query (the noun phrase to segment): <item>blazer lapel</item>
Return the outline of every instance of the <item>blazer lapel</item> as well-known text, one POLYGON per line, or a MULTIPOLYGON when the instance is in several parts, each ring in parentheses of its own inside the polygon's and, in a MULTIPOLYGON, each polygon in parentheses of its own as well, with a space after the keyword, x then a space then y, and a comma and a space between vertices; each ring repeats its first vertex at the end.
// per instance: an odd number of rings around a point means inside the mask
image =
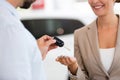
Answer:
POLYGON ((108 72, 108 73, 112 73, 110 72, 114 71, 115 67, 120 64, 117 63, 120 61, 120 15, 119 17, 119 24, 118 28, 117 39, 116 43, 115 52, 112 64, 108 72))
POLYGON ((99 50, 98 38, 97 27, 96 21, 95 21, 89 26, 93 26, 92 27, 88 27, 88 31, 87 32, 88 38, 90 42, 91 48, 94 56, 97 62, 99 68, 108 76, 109 76, 107 72, 103 66, 100 59, 99 50))

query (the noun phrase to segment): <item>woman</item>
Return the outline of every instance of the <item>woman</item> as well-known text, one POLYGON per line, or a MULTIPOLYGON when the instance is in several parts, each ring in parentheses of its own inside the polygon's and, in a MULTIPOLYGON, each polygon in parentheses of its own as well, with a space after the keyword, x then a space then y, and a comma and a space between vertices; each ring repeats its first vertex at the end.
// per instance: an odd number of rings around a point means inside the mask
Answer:
POLYGON ((115 14, 113 9, 115 1, 116 2, 120 2, 120 0, 88 0, 89 3, 92 9, 97 16, 97 19, 93 22, 90 24, 86 26, 81 29, 76 30, 74 36, 75 34, 75 46, 75 57, 77 58, 71 57, 61 56, 56 59, 59 62, 67 66, 72 75, 71 76, 71 80, 109 80, 119 80, 120 78, 120 16, 115 14))

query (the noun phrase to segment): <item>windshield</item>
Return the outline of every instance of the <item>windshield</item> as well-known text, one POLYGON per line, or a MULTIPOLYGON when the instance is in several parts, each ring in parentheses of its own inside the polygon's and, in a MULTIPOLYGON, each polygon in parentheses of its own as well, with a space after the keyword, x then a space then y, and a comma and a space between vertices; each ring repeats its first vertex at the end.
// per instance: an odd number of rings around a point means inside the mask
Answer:
POLYGON ((40 37, 45 34, 52 36, 56 36, 69 34, 73 33, 75 29, 79 28, 84 26, 84 24, 77 20, 69 19, 34 19, 30 20, 22 20, 23 23, 26 28, 33 34, 36 39, 40 37))

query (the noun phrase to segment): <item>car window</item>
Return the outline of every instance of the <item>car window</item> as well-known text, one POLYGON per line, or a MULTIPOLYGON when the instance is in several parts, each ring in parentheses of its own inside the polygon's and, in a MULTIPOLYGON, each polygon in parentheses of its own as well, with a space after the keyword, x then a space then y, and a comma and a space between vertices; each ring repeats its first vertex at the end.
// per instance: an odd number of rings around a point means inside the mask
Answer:
POLYGON ((84 26, 85 25, 81 22, 77 20, 69 19, 33 19, 31 20, 22 20, 22 22, 27 29, 34 35, 36 39, 40 37, 45 34, 52 36, 56 36, 69 34, 73 33, 75 29, 79 28, 84 26))

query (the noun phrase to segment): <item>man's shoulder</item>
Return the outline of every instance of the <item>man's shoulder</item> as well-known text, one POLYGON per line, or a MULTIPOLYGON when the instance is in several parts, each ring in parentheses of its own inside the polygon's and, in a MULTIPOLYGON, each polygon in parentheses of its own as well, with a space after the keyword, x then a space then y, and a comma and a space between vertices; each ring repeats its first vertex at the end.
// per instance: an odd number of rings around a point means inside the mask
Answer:
POLYGON ((9 19, 10 21, 10 15, 9 11, 4 8, 1 6, 0 7, 0 21, 4 21, 9 19))

